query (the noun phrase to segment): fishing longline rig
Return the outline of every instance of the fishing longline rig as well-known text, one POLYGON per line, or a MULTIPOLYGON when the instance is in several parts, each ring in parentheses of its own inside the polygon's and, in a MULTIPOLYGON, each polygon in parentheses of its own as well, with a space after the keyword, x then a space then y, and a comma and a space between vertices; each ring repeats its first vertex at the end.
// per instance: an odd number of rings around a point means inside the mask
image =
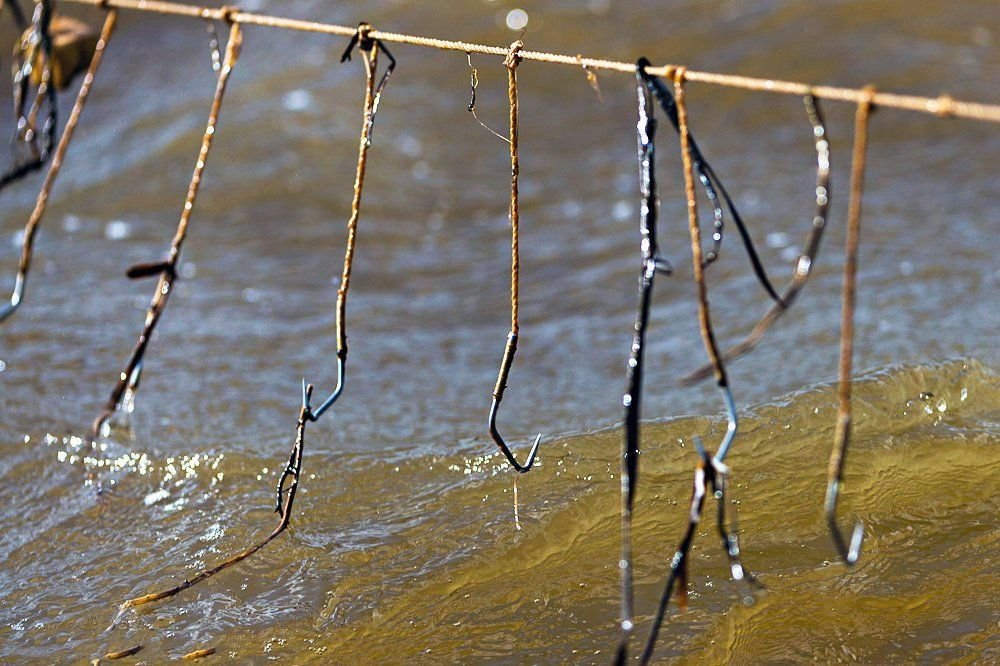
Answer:
MULTIPOLYGON (((737 416, 724 365, 718 355, 711 323, 703 271, 711 263, 702 257, 702 242, 698 223, 694 176, 696 172, 715 210, 715 236, 718 241, 721 217, 716 188, 731 207, 729 196, 700 152, 688 129, 682 70, 678 70, 675 80, 676 102, 662 81, 646 72, 649 61, 643 58, 638 61, 636 68, 638 111, 637 135, 641 201, 640 216, 641 251, 640 296, 632 346, 627 368, 626 391, 623 400, 625 411, 625 432, 622 463, 622 554, 619 562, 622 600, 621 635, 615 663, 625 664, 633 631, 632 546, 631 529, 640 450, 640 416, 645 338, 648 325, 652 290, 656 274, 671 274, 670 264, 660 254, 656 231, 658 205, 655 174, 655 133, 657 124, 652 109, 655 99, 680 136, 695 281, 698 290, 699 320, 702 337, 726 406, 728 425, 726 434, 714 457, 706 452, 697 437, 696 442, 700 457, 687 533, 671 562, 671 569, 654 623, 641 660, 645 663, 651 658, 660 626, 676 581, 681 581, 680 601, 686 603, 686 573, 688 552, 701 514, 706 478, 718 502, 717 524, 733 578, 756 588, 759 584, 741 562, 737 533, 726 526, 725 493, 727 469, 723 461, 737 433, 737 416)), ((773 293, 762 267, 758 270, 754 269, 766 289, 773 293)), ((756 256, 748 234, 741 233, 751 258, 756 256)), ((736 226, 744 229, 741 219, 736 226)))
POLYGON ((207 124, 177 227, 165 260, 136 264, 127 269, 126 276, 132 280, 158 276, 157 284, 138 340, 107 401, 103 410, 95 419, 92 425, 92 435, 96 437, 107 432, 110 418, 120 409, 131 411, 140 380, 146 352, 154 331, 165 309, 177 277, 177 267, 208 159, 216 134, 223 101, 231 73, 238 59, 242 42, 242 33, 239 25, 227 16, 226 20, 230 23, 230 31, 224 58, 218 72, 217 82, 207 124))
MULTIPOLYGON (((51 192, 64 160, 65 156, 111 37, 117 22, 117 10, 109 9, 99 37, 95 37, 92 30, 80 22, 57 15, 50 23, 54 37, 54 64, 60 64, 54 79, 57 84, 67 85, 81 66, 86 68, 86 74, 80 86, 74 104, 59 141, 21 239, 21 253, 14 288, 8 301, 0 305, 0 322, 4 321, 14 313, 22 302, 33 255, 34 243, 39 226, 45 213, 51 192), (60 26, 66 29, 60 33, 60 26)), ((18 7, 13 0, 8 0, 11 7, 18 7)), ((37 71, 37 65, 32 64, 32 72, 37 71)))
MULTIPOLYGON (((120 607, 109 629, 114 627, 128 609, 171 598, 197 584, 251 556, 273 540, 288 527, 300 476, 303 455, 306 423, 317 421, 340 397, 344 388, 345 364, 348 352, 346 329, 346 304, 350 282, 368 153, 370 147, 375 117, 383 90, 397 63, 381 41, 370 36, 373 27, 366 23, 361 23, 340 61, 349 61, 355 46, 362 53, 366 75, 366 85, 356 174, 350 217, 347 226, 348 234, 341 281, 338 289, 336 311, 337 345, 337 384, 332 394, 316 409, 311 408, 313 385, 303 382, 302 403, 297 421, 296 432, 289 459, 277 483, 275 511, 281 515, 278 524, 265 538, 217 565, 203 570, 193 577, 165 590, 126 600, 120 607), (380 80, 376 78, 379 51, 384 52, 389 62, 380 80)), ((238 25, 234 22, 230 42, 234 34, 238 37, 238 25)), ((228 52, 221 71, 225 71, 229 56, 228 52)))

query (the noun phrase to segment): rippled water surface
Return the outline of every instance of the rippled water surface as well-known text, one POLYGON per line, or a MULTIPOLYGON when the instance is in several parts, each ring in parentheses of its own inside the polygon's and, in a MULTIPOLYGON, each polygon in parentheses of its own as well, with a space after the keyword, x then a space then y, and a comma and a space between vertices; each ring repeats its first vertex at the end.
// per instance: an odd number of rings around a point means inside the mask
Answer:
MULTIPOLYGON (((602 103, 580 70, 528 62, 521 65, 522 301, 520 346, 500 425, 521 452, 535 432, 544 432, 539 469, 519 479, 516 523, 513 479, 486 433, 486 414, 509 322, 508 154, 467 112, 469 71, 465 55, 395 45, 399 66, 383 98, 371 154, 348 317, 351 351, 345 397, 308 434, 303 479, 290 530, 250 560, 105 632, 122 599, 180 581, 271 531, 273 485, 292 440, 303 375, 325 391, 334 383, 334 277, 340 270, 361 115, 362 64, 338 64, 343 40, 250 27, 233 77, 172 300, 152 343, 132 422, 92 448, 86 434, 138 333, 153 283, 126 281, 125 266, 162 257, 172 236, 214 88, 207 34, 199 21, 124 13, 44 221, 25 305, 0 334, 0 662, 80 662, 142 643, 137 659, 155 663, 212 647, 220 659, 330 663, 503 661, 607 664, 616 638, 621 393, 634 309, 638 250, 633 81, 623 74, 601 74, 602 103)), ((834 423, 840 268, 852 108, 827 104, 834 173, 830 234, 804 296, 755 353, 730 367, 743 427, 730 460, 746 563, 768 588, 747 606, 710 531, 700 533, 693 552, 689 610, 671 613, 656 655, 684 662, 986 662, 1000 658, 996 562, 1000 426, 998 205, 993 169, 1000 151, 997 126, 881 109, 872 120, 859 283, 855 444, 849 457, 843 513, 866 523, 865 556, 851 572, 836 563, 819 511, 834 423)), ((622 2, 525 2, 528 47, 764 76, 1000 101, 1000 19, 993 2, 622 2)), ((660 148, 661 244, 678 271, 657 283, 649 347, 636 553, 639 631, 645 633, 684 520, 693 464, 692 437, 719 438, 726 425, 713 388, 676 389, 676 377, 701 363, 676 145, 665 124, 660 148)), ((764 260, 778 281, 788 276, 812 214, 815 153, 800 100, 690 84, 691 128, 751 224, 764 260)), ((502 45, 518 36, 503 24, 512 2, 258 2, 253 7, 283 14, 502 45)), ((707 274, 718 335, 726 342, 744 334, 768 305, 733 237, 707 274)), ((12 287, 19 233, 41 181, 37 176, 0 195, 0 287, 12 287)), ((479 118, 501 131, 506 124, 506 75, 498 59, 477 56, 479 118)), ((100 15, 62 2, 63 9, 96 24, 100 15)))

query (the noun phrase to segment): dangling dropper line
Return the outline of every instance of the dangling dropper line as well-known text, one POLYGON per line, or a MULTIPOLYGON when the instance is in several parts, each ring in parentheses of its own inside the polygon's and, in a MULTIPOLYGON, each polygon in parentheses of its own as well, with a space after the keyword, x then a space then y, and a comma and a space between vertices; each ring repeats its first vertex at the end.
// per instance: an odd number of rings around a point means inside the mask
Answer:
POLYGON ((727 434, 715 456, 706 450, 697 436, 694 440, 700 459, 696 469, 691 504, 686 532, 671 561, 670 570, 640 663, 647 664, 652 658, 660 629, 675 586, 679 606, 685 607, 687 602, 687 566, 689 554, 701 517, 707 485, 711 486, 717 505, 716 526, 729 561, 731 574, 734 580, 742 581, 751 587, 762 587, 741 562, 738 535, 726 525, 726 479, 730 469, 722 462, 736 434, 735 408, 728 387, 725 368, 719 356, 711 323, 701 250, 700 226, 698 220, 694 176, 693 148, 688 125, 685 87, 685 68, 679 68, 672 74, 681 147, 694 276, 698 293, 699 321, 703 341, 726 400, 729 419, 727 434))
MULTIPOLYGON (((113 628, 128 609, 170 598, 251 556, 280 535, 289 526, 301 469, 306 423, 317 419, 333 402, 329 400, 314 413, 310 407, 313 385, 304 385, 302 402, 296 428, 296 433, 289 460, 279 480, 276 491, 278 503, 276 510, 280 515, 279 524, 264 539, 224 561, 169 589, 127 600, 120 607, 110 627, 113 628), (290 476, 291 482, 286 489, 282 486, 290 476)), ((362 22, 348 49, 348 53, 357 45, 364 57, 366 73, 365 100, 357 170, 349 231, 348 249, 345 255, 345 276, 349 278, 353 257, 354 240, 360 211, 361 196, 367 155, 378 97, 396 61, 389 56, 392 63, 378 86, 374 85, 378 51, 382 44, 368 37, 369 25, 362 22)), ((340 395, 343 383, 343 361, 346 357, 346 333, 344 327, 344 308, 349 280, 342 280, 342 291, 338 291, 338 348, 339 372, 338 387, 333 399, 340 395)), ((346 53, 342 61, 349 59, 346 53)))
POLYGON ((840 351, 838 377, 838 396, 839 404, 834 443, 828 467, 828 482, 824 509, 829 531, 839 554, 847 565, 851 566, 858 560, 865 528, 860 521, 856 523, 849 544, 845 539, 837 525, 836 514, 840 488, 843 482, 847 454, 852 428, 852 369, 856 291, 857 259, 860 233, 862 201, 868 139, 868 124, 873 107, 874 87, 870 86, 866 89, 866 97, 857 105, 852 156, 849 209, 848 209, 842 294, 842 319, 840 335, 840 351))
POLYGON ((518 462, 499 433, 496 424, 499 406, 502 400, 516 351, 519 332, 519 193, 518 189, 519 167, 518 134, 518 99, 516 69, 520 61, 519 53, 523 47, 523 43, 519 39, 511 44, 509 52, 504 64, 508 72, 508 89, 510 109, 509 120, 509 138, 511 162, 511 188, 510 215, 512 235, 511 240, 511 288, 510 292, 511 314, 511 326, 501 363, 497 381, 494 387, 488 421, 490 435, 506 459, 517 472, 525 473, 531 470, 534 463, 540 442, 541 434, 537 434, 524 464, 518 462))
POLYGON ((95 437, 100 434, 109 418, 126 402, 130 402, 138 388, 145 353, 155 328, 166 306, 177 275, 176 269, 198 193, 202 182, 205 166, 215 137, 223 100, 230 74, 239 56, 242 42, 242 35, 239 23, 232 21, 226 50, 222 66, 218 73, 217 84, 208 121, 176 231, 166 261, 138 264, 129 268, 126 274, 131 280, 159 275, 156 288, 147 313, 143 329, 128 361, 102 411, 93 422, 92 433, 95 437))
MULTIPOLYGON (((348 348, 346 326, 346 307, 350 284, 362 198, 362 193, 375 116, 382 92, 396 66, 395 59, 379 40, 372 39, 369 35, 372 28, 368 23, 362 22, 341 58, 342 63, 351 59, 351 54, 355 45, 362 54, 366 73, 366 82, 362 126, 359 142, 357 165, 351 207, 342 273, 338 288, 336 305, 337 367, 337 379, 335 388, 325 401, 314 411, 311 406, 311 386, 303 380, 302 408, 304 417, 309 421, 315 422, 339 399, 343 392, 348 348), (380 50, 390 59, 386 70, 376 86, 377 60, 380 50)), ((276 512, 281 511, 284 482, 291 476, 293 485, 297 484, 301 465, 303 440, 299 436, 294 444, 288 461, 276 486, 276 512)))

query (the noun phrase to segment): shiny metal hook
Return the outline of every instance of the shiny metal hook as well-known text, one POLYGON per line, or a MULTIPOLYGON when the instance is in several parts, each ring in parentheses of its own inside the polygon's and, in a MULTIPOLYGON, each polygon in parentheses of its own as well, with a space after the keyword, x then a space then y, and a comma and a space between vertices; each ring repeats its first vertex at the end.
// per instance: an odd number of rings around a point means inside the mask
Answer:
POLYGON ((513 362, 517 347, 517 335, 511 332, 507 338, 507 342, 502 360, 499 375, 492 396, 492 401, 489 413, 488 423, 490 435, 512 467, 519 473, 525 473, 531 470, 534 464, 541 437, 540 432, 536 437, 529 452, 526 462, 522 465, 518 463, 508 446, 497 430, 496 422, 499 406, 502 400, 511 366, 513 362))
POLYGON ((840 479, 834 479, 828 484, 825 502, 825 516, 828 527, 836 548, 841 557, 848 566, 852 566, 859 560, 864 534, 864 524, 860 520, 855 524, 849 544, 845 539, 837 523, 836 515, 840 486, 840 479))
POLYGON ((738 428, 738 419, 735 402, 730 388, 727 384, 720 386, 727 413, 727 430, 717 452, 714 457, 714 461, 719 464, 723 462, 735 438, 738 428))
POLYGON ((302 380, 302 405, 305 410, 305 414, 307 419, 312 422, 316 422, 332 405, 336 403, 342 393, 344 385, 345 372, 347 352, 346 348, 337 352, 337 378, 335 387, 333 391, 315 411, 311 409, 311 392, 307 390, 307 384, 305 379, 302 380))
POLYGON ((12 292, 9 302, 3 304, 0 308, 0 324, 14 313, 18 309, 23 298, 27 274, 25 270, 19 270, 16 277, 15 286, 12 292))

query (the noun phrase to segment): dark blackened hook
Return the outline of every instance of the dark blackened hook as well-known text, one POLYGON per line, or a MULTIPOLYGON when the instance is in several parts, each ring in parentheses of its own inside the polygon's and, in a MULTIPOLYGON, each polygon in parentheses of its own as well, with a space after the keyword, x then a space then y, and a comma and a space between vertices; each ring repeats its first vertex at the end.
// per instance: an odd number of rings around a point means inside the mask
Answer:
POLYGON ((497 430, 496 422, 499 406, 502 400, 511 366, 517 349, 517 334, 511 332, 508 336, 499 374, 493 393, 493 397, 489 413, 488 424, 491 437, 510 464, 518 473, 526 473, 533 467, 542 434, 537 435, 530 450, 526 462, 520 465, 497 430))
POLYGON ((653 101, 644 81, 642 69, 644 65, 641 60, 636 67, 638 120, 637 125, 637 153, 639 166, 640 204, 640 246, 641 260, 639 282, 639 302, 633 332, 633 338, 626 370, 626 390, 623 397, 624 415, 624 436, 622 453, 621 490, 622 495, 621 518, 622 543, 619 564, 621 595, 621 635, 616 657, 616 664, 624 664, 627 658, 628 646, 633 631, 632 548, 631 526, 640 451, 641 409, 644 351, 654 280, 657 273, 669 275, 671 271, 670 264, 660 254, 656 230, 658 207, 657 187, 655 175, 655 137, 657 122, 652 112, 653 101))
MULTIPOLYGON (((814 140, 817 160, 815 195, 816 205, 813 220, 806 238, 803 252, 796 261, 792 278, 782 293, 780 301, 772 305, 743 341, 729 348, 722 357, 726 362, 749 352, 756 347, 774 322, 793 304, 808 280, 815 265, 824 231, 826 227, 831 196, 830 183, 830 149, 828 134, 818 100, 811 94, 803 97, 814 140)), ((713 370, 712 365, 706 365, 680 379, 681 385, 686 386, 711 376, 713 370)))
MULTIPOLYGON (((702 264, 707 266, 718 256, 723 234, 723 214, 719 199, 720 194, 735 223, 755 274, 766 292, 778 303, 782 300, 774 288, 758 255, 749 232, 730 195, 710 165, 705 159, 693 137, 690 137, 690 152, 695 171, 713 207, 714 217, 713 248, 707 254, 702 264)), ((651 65, 647 58, 641 58, 638 64, 640 74, 644 82, 677 132, 679 132, 678 113, 672 94, 659 78, 647 72, 646 68, 651 65)))

